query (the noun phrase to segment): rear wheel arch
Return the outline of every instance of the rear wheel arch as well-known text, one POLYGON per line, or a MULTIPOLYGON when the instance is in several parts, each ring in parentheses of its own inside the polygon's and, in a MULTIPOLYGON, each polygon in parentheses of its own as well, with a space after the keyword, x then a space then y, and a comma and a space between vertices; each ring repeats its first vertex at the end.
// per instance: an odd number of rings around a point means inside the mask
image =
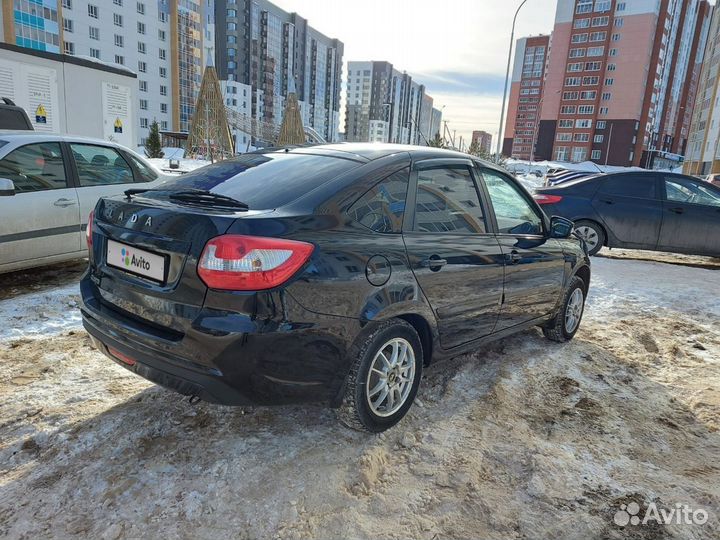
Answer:
POLYGON ((429 323, 423 316, 411 313, 409 314, 396 315, 396 317, 409 323, 415 330, 417 332, 421 342, 423 351, 423 365, 428 366, 431 361, 433 350, 433 334, 429 323))

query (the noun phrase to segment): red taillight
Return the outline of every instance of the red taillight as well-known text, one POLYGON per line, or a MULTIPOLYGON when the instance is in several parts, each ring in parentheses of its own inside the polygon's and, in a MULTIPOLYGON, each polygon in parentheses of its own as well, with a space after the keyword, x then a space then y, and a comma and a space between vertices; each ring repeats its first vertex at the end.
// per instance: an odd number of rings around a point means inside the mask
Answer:
POLYGON ((86 229, 86 238, 88 249, 92 250, 91 249, 93 244, 92 235, 92 227, 94 216, 94 210, 90 212, 86 229))
POLYGON ((277 287, 286 281, 306 263, 315 247, 310 243, 283 239, 237 235, 224 235, 211 240, 206 244, 198 264, 198 275, 209 288, 227 290, 262 290, 277 287))
POLYGON ((125 364, 129 366, 134 366, 137 362, 133 359, 117 350, 108 346, 108 351, 111 355, 125 364))
POLYGON ((561 201, 563 197, 558 195, 540 194, 536 193, 534 196, 535 201, 540 205, 549 204, 553 204, 557 203, 561 201))

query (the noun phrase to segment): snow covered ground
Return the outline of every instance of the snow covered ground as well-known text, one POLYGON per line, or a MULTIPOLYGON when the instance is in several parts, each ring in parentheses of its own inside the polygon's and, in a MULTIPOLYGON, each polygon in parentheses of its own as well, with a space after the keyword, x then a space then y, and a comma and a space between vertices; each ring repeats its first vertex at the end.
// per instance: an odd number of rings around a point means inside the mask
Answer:
POLYGON ((139 379, 94 351, 78 323, 75 285, 80 269, 69 270, 39 289, 24 277, 0 277, 0 290, 12 290, 0 299, 0 495, 0 536, 11 538, 67 537, 118 538, 431 538, 538 539, 574 538, 715 539, 720 528, 720 341, 720 260, 605 249, 593 262, 592 287, 583 324, 574 341, 560 345, 548 342, 535 329, 426 370, 418 400, 407 418, 385 435, 362 435, 338 426, 331 411, 316 407, 232 408, 204 404, 190 405, 187 400, 139 379), (613 515, 629 502, 669 509, 680 503, 709 512, 705 525, 615 525, 613 515))

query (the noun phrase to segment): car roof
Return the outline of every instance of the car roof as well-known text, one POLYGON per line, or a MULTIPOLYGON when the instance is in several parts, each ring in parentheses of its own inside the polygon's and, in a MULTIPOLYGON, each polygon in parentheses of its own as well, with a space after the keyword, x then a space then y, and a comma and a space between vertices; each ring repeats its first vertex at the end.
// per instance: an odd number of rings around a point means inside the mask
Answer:
POLYGON ((470 159, 487 167, 500 170, 496 165, 465 153, 453 150, 424 146, 384 143, 365 143, 347 142, 345 143, 335 143, 259 149, 255 153, 265 154, 272 152, 283 152, 320 155, 349 159, 364 163, 389 156, 403 153, 410 156, 414 160, 440 158, 455 159, 470 159))
POLYGON ((28 131, 17 130, 0 130, 0 140, 23 143, 49 141, 70 142, 87 143, 102 144, 108 146, 112 146, 125 149, 125 147, 114 142, 98 138, 70 135, 66 135, 54 133, 49 133, 27 130, 28 131))

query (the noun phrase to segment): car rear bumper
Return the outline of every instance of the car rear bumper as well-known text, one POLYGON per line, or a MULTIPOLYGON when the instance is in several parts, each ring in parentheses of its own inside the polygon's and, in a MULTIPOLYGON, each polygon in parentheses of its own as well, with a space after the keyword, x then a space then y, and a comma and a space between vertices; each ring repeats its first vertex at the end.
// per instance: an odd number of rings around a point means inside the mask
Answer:
POLYGON ((288 298, 283 299, 286 310, 275 320, 252 321, 250 316, 227 312, 225 319, 243 330, 218 332, 216 325, 219 313, 202 311, 183 336, 158 337, 158 330, 150 327, 144 333, 142 321, 116 311, 94 295, 95 285, 84 278, 81 284, 83 324, 98 349, 119 365, 155 383, 185 395, 198 397, 209 402, 227 405, 269 405, 316 402, 337 406, 349 368, 347 350, 352 336, 359 331, 358 322, 346 318, 321 316, 308 312, 288 298))

